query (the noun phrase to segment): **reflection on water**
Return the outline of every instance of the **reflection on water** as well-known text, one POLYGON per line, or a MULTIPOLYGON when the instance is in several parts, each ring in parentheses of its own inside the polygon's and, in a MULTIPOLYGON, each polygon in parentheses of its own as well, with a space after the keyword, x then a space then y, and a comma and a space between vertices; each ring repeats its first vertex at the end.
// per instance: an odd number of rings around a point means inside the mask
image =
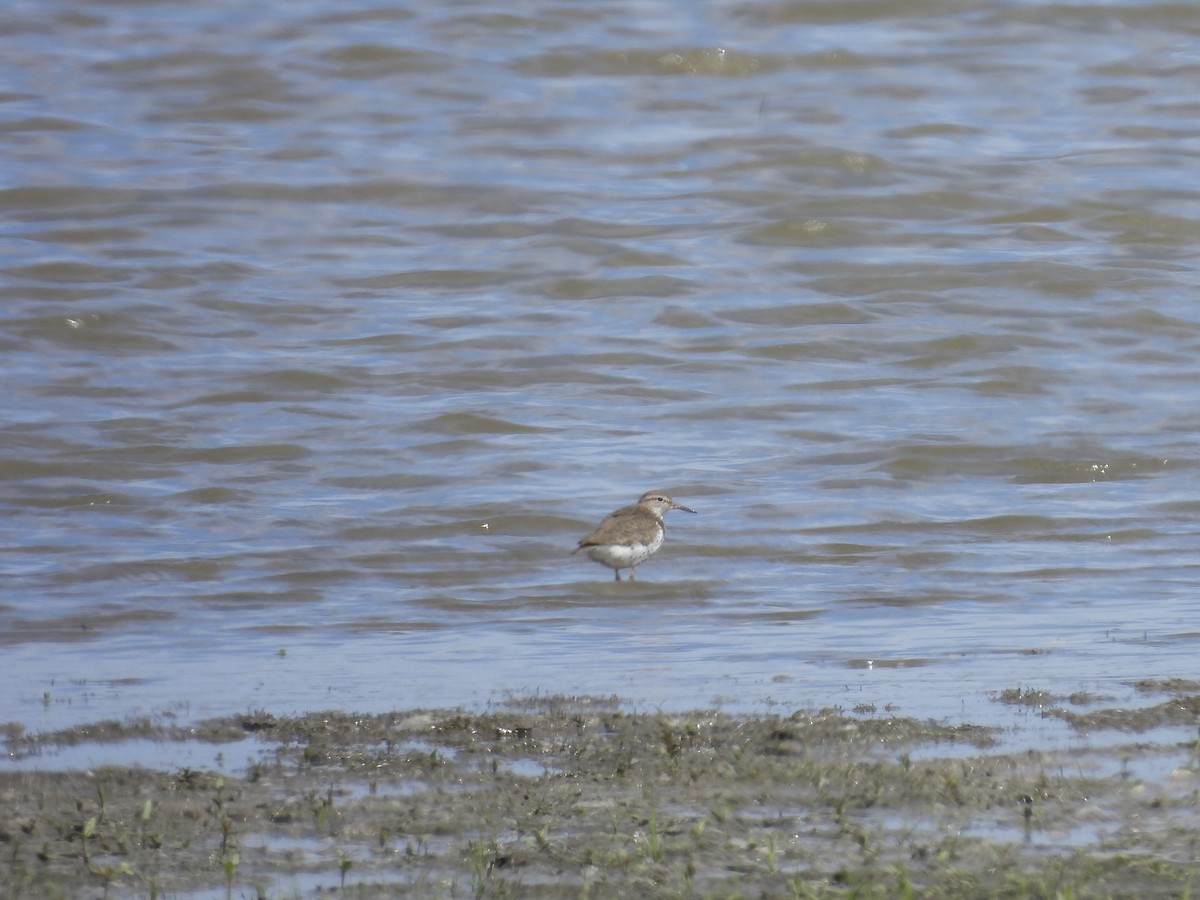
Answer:
POLYGON ((962 714, 1001 725, 1017 714, 986 699, 1006 687, 1120 693, 1126 680, 1191 674, 1195 652, 1196 383, 1196 197, 1185 188, 1197 151, 1189 114, 1198 87, 1184 8, 994 2, 941 14, 802 3, 562 6, 527 16, 497 7, 338 6, 315 2, 246 13, 241 6, 14 5, 0 43, 12 75, 0 118, 4 385, 0 431, 0 644, 11 684, 0 717, 38 728, 184 706, 186 714, 487 703, 510 691, 615 694, 652 706, 891 705, 909 716, 962 714), (566 554, 591 523, 656 486, 699 510, 629 586, 566 554))

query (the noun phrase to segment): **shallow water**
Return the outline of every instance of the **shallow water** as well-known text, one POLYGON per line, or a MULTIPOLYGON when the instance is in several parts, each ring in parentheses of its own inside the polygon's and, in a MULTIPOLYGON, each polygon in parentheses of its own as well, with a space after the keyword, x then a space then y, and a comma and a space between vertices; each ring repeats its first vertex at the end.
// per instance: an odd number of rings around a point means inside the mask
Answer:
POLYGON ((34 730, 163 711, 194 718, 254 707, 278 712, 488 704, 512 693, 617 694, 645 707, 893 706, 899 714, 1009 724, 1030 714, 991 703, 993 692, 1019 686, 1126 697, 1130 679, 1196 676, 1198 307, 1199 13, 1184 4, 1006 2, 893 4, 797 2, 682 4, 630 2, 548 6, 295 3, 246 11, 244 5, 11 3, 0 45, 8 76, 0 116, 5 165, 0 200, 0 331, 5 391, 0 403, 0 662, 6 675, 0 717, 34 730), (629 585, 567 551, 604 513, 660 486, 701 514, 670 517, 668 544, 629 585))

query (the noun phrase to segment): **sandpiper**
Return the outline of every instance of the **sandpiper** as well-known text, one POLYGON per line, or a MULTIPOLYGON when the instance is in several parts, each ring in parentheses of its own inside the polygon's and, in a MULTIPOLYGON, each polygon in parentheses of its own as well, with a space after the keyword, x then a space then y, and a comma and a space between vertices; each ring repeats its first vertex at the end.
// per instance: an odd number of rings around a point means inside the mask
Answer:
POLYGON ((694 514, 695 510, 677 503, 661 491, 648 491, 633 505, 624 507, 611 513, 589 534, 581 540, 573 553, 586 550, 590 558, 614 569, 615 580, 620 581, 620 568, 630 568, 630 580, 636 580, 636 567, 646 560, 660 548, 665 538, 665 526, 663 515, 670 510, 680 510, 694 514))

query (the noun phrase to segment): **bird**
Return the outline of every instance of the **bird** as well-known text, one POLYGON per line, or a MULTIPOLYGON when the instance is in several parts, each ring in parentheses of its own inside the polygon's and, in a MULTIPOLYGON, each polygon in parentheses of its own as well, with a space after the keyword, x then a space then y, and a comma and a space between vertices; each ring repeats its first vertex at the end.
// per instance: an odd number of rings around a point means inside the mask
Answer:
POLYGON ((695 514, 695 510, 677 503, 663 491, 653 490, 643 494, 635 504, 618 509, 606 516, 594 530, 579 541, 572 554, 585 550, 591 559, 613 568, 616 581, 621 581, 620 572, 622 568, 630 568, 629 580, 636 580, 636 567, 645 561, 661 547, 665 538, 664 514, 673 509, 695 514))

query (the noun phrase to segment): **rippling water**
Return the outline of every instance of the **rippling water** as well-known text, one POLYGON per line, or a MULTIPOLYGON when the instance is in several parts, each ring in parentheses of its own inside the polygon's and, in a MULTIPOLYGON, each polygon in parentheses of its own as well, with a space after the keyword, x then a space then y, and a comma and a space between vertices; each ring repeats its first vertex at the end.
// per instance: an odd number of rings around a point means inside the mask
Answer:
POLYGON ((904 715, 998 717, 990 693, 1017 686, 1119 693, 1130 678, 1197 675, 1197 477, 1200 207, 1200 8, 1130 2, 827 2, 397 3, 179 4, 16 0, 0 33, 6 87, 0 106, 0 334, 5 390, 0 403, 0 656, 8 684, 0 716, 35 729, 169 708, 187 714, 486 703, 509 692, 613 693, 648 705, 891 704, 904 715), (630 585, 567 551, 605 513, 659 486, 701 514, 671 517, 668 543, 630 585))

